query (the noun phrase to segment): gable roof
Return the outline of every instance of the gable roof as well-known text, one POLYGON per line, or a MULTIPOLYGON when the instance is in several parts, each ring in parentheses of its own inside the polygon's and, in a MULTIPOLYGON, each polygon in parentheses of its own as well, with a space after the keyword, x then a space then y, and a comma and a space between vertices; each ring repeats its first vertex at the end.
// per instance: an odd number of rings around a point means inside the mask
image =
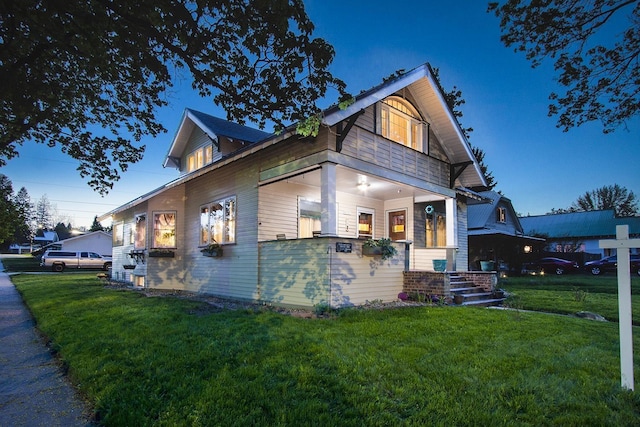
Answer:
POLYGON ((486 187, 486 182, 479 165, 463 132, 449 106, 428 62, 408 72, 364 92, 355 97, 355 102, 344 109, 334 106, 324 111, 324 124, 332 126, 358 113, 368 107, 403 89, 408 88, 413 92, 419 111, 428 114, 427 118, 453 165, 459 165, 468 164, 461 174, 460 179, 464 187, 486 187))
POLYGON ((480 200, 469 199, 468 203, 467 212, 467 225, 469 235, 481 235, 498 234, 522 237, 528 237, 525 232, 521 224, 510 199, 494 191, 486 191, 478 193, 484 198, 480 200), (507 224, 498 224, 496 218, 496 207, 501 206, 506 207, 510 220, 507 224))
POLYGON ((629 225, 629 236, 640 236, 640 217, 616 218, 614 210, 601 210, 599 211, 576 212, 568 213, 521 217, 520 221, 526 233, 531 234, 545 235, 551 238, 564 238, 568 237, 593 238, 610 237, 616 235, 616 226, 625 224, 629 225))
POLYGON ((180 157, 188 141, 191 134, 196 126, 200 128, 212 141, 216 141, 220 135, 235 140, 240 140, 252 144, 267 138, 273 134, 225 120, 211 115, 187 108, 184 112, 178 129, 166 156, 163 166, 166 167, 171 163, 175 164, 175 159, 180 157))

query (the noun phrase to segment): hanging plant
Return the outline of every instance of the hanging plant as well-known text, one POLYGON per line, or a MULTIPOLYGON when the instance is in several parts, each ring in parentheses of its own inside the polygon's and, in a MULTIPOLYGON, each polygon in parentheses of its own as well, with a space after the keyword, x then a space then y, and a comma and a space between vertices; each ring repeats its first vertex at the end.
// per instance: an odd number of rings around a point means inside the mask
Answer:
POLYGON ((386 238, 381 238, 376 240, 374 239, 370 239, 366 240, 363 244, 363 255, 373 256, 374 255, 381 255, 381 259, 384 260, 394 257, 397 253, 396 248, 392 244, 390 239, 386 238))

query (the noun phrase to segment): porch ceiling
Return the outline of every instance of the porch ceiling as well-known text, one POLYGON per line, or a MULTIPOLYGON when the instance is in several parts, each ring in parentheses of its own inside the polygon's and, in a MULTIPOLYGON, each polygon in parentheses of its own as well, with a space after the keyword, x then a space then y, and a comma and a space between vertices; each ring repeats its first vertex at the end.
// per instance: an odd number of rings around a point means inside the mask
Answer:
MULTIPOLYGON (((409 197, 417 198, 427 200, 434 200, 445 198, 441 195, 400 183, 383 179, 360 172, 345 167, 337 166, 336 173, 337 190, 341 192, 367 197, 380 200, 388 200, 409 197)), ((315 170, 288 178, 287 181, 317 187, 321 187, 321 174, 320 170, 315 170)))

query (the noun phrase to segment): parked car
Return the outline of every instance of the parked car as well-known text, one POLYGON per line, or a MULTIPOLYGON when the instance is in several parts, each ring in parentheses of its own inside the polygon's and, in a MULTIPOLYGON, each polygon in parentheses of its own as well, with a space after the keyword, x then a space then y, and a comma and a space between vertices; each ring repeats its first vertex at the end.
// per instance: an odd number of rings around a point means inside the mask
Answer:
MULTIPOLYGON (((592 261, 585 263, 584 268, 589 272, 594 275, 599 275, 605 272, 617 272, 617 255, 612 255, 614 256, 609 256, 596 261, 592 261)), ((630 257, 630 268, 631 272, 640 275, 640 255, 636 254, 632 254, 630 257)))
POLYGON ((57 272, 62 272, 65 268, 84 269, 97 269, 108 270, 112 265, 112 258, 92 252, 84 251, 73 251, 47 250, 41 259, 40 266, 44 267, 48 267, 57 272))
POLYGON ((577 262, 553 257, 546 257, 532 263, 528 265, 528 270, 533 270, 537 269, 542 271, 546 274, 552 274, 561 275, 566 273, 570 273, 574 272, 579 271, 580 268, 577 262))

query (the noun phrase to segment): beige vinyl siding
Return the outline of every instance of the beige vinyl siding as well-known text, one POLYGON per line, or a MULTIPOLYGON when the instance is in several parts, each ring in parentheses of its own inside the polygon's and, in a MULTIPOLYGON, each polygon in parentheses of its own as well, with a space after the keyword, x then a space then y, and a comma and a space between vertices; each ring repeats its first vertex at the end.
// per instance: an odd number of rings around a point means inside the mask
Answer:
MULTIPOLYGON (((180 170, 184 173, 188 173, 188 156, 198 149, 212 144, 212 142, 208 135, 196 126, 193 131, 190 138, 188 143, 185 148, 181 160, 181 168, 180 170)), ((215 161, 221 157, 214 144, 213 147, 213 161, 215 161)), ((204 162, 203 165, 207 165, 204 162)), ((203 162, 205 161, 203 157, 203 162)))
POLYGON ((187 191, 188 197, 185 204, 185 219, 186 223, 184 252, 185 258, 185 286, 187 290, 220 296, 246 300, 253 300, 257 299, 257 209, 258 202, 257 175, 257 165, 248 160, 241 160, 223 168, 211 172, 187 183, 187 191), (232 196, 236 196, 236 243, 223 245, 223 257, 204 257, 199 248, 200 230, 200 209, 203 205, 232 196))
MULTIPOLYGON (((113 218, 113 222, 124 222, 124 245, 120 246, 114 246, 112 249, 112 279, 118 281, 130 283, 132 280, 132 275, 145 275, 147 271, 147 261, 136 263, 135 260, 128 255, 134 248, 130 238, 135 222, 135 215, 145 210, 146 206, 146 202, 133 208, 120 213, 113 218), (137 264, 135 270, 125 270, 123 266, 127 264, 137 264)), ((147 230, 147 238, 149 232, 147 230)))
POLYGON ((353 239, 328 238, 261 242, 260 247, 260 299, 279 305, 311 307, 318 304, 328 303, 333 307, 344 307, 363 304, 371 300, 394 301, 402 290, 402 273, 404 265, 404 245, 396 244, 398 255, 390 260, 382 261, 380 257, 366 257, 361 254, 362 241, 353 239), (353 253, 336 253, 336 242, 352 244, 353 253))
POLYGON ((185 290, 185 284, 183 271, 184 267, 185 225, 185 212, 184 208, 185 190, 185 185, 183 184, 167 190, 147 201, 147 250, 153 250, 153 223, 154 213, 165 212, 176 212, 176 246, 173 250, 175 254, 174 258, 152 257, 146 257, 147 272, 146 285, 151 288, 185 290))

